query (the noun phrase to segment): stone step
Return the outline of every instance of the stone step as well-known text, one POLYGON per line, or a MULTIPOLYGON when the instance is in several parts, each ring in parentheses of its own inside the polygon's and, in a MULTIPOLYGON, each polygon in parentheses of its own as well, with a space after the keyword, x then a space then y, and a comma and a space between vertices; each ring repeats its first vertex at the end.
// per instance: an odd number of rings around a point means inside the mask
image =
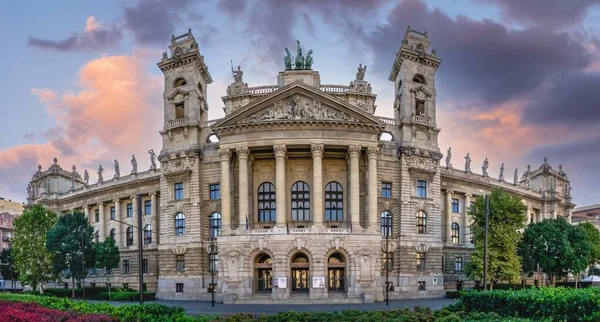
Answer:
POLYGON ((311 299, 307 297, 300 298, 275 299, 269 298, 263 298, 237 299, 233 304, 362 304, 363 300, 360 298, 346 298, 338 297, 323 299, 311 299))

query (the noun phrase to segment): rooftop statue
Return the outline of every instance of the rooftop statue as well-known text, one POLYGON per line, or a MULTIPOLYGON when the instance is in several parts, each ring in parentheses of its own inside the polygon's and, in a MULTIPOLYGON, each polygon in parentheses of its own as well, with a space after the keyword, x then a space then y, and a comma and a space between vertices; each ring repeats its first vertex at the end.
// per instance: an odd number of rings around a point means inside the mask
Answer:
POLYGON ((100 164, 99 167, 97 174, 98 174, 98 183, 103 183, 103 168, 100 164))
POLYGON ((366 73, 367 66, 362 67, 362 65, 360 62, 357 73, 356 74, 356 79, 359 80, 364 80, 364 77, 366 73))
POLYGON ((241 70, 241 66, 238 66, 237 71, 233 69, 233 64, 231 68, 233 75, 234 80, 236 83, 240 83, 243 82, 243 71, 241 70))
POLYGON ((488 176, 488 172, 487 171, 489 166, 489 162, 487 158, 485 158, 485 159, 482 166, 482 174, 485 178, 486 177, 488 176))
MULTIPOLYGON (((452 154, 451 149, 451 148, 450 146, 447 152, 446 161, 445 159, 446 163, 446 167, 449 169, 452 168, 451 159, 452 154)), ((366 66, 365 67, 366 69, 366 66)))
POLYGON ((292 64, 292 57, 290 52, 288 48, 285 48, 285 50, 287 54, 284 58, 285 69, 288 70, 289 70, 293 69, 292 64))
POLYGON ((504 172, 505 168, 504 167, 504 163, 502 163, 500 169, 499 180, 500 182, 504 182, 505 181, 504 178, 504 172))
POLYGON ((131 174, 137 174, 137 161, 135 157, 135 155, 132 155, 131 163, 132 165, 132 169, 131 174))
POLYGON ((304 57, 302 53, 302 48, 300 45, 300 43, 298 39, 297 41, 297 54, 295 58, 295 69, 299 70, 304 69, 304 57))
POLYGON ((115 169, 114 179, 119 179, 120 175, 120 170, 119 163, 115 158, 114 163, 114 171, 115 169))
POLYGON ((313 61, 312 53, 313 53, 312 49, 308 51, 305 61, 304 69, 312 69, 312 65, 313 61))
POLYGON ((470 153, 467 153, 466 157, 465 155, 465 172, 471 173, 471 166, 470 168, 471 162, 470 153))
POLYGON ((151 171, 155 171, 156 169, 156 155, 152 148, 147 152, 150 154, 150 158, 151 164, 150 169, 151 171))
POLYGON ((518 169, 519 168, 515 169, 514 176, 514 178, 513 185, 517 185, 518 181, 518 169))
POLYGON ((88 186, 89 182, 89 174, 87 170, 88 169, 84 170, 84 185, 87 186, 88 186))

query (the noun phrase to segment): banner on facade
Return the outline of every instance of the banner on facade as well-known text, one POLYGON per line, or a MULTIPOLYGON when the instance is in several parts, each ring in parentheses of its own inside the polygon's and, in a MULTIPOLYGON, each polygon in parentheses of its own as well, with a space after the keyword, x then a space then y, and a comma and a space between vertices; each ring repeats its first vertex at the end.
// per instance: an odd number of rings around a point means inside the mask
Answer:
POLYGON ((279 288, 283 289, 287 288, 287 278, 285 277, 273 277, 273 288, 279 288))
POLYGON ((325 277, 323 276, 313 276, 312 281, 312 287, 315 288, 325 288, 325 277))

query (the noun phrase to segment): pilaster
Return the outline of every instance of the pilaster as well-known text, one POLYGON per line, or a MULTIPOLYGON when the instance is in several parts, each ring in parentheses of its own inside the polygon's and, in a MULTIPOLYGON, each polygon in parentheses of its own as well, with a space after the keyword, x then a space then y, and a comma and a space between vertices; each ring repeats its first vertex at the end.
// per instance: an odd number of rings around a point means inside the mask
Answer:
POLYGON ((377 199, 378 195, 377 190, 377 162, 379 150, 379 147, 367 147, 368 163, 368 226, 368 230, 374 233, 377 229, 377 220, 378 216, 377 207, 377 199))
POLYGON ((247 147, 238 147, 236 150, 237 154, 239 169, 239 198, 238 217, 239 229, 245 229, 245 221, 248 214, 248 163, 249 151, 247 147))
POLYGON ((313 227, 322 227, 324 218, 323 217, 324 202, 323 201, 324 196, 323 191, 323 183, 322 160, 324 152, 324 144, 311 144, 311 148, 313 164, 312 197, 313 227))
POLYGON ((351 225, 355 228, 360 228, 360 197, 359 190, 360 192, 359 181, 359 158, 361 150, 361 146, 350 145, 348 149, 349 156, 350 162, 350 217, 351 225))
POLYGON ((283 143, 279 145, 274 145, 274 150, 276 161, 276 226, 279 228, 285 228, 287 218, 286 195, 286 191, 285 168, 287 148, 283 143))
POLYGON ((228 149, 220 149, 219 152, 221 164, 221 190, 222 230, 224 234, 230 233, 231 225, 231 199, 230 176, 230 165, 231 151, 228 149))

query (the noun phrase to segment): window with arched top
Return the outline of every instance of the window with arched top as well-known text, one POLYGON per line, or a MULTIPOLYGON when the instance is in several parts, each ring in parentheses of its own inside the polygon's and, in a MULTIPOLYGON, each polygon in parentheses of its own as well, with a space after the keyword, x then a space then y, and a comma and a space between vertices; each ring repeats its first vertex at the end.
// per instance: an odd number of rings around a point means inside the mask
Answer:
POLYGON ((392 216, 390 212, 386 211, 384 211, 383 213, 382 211, 380 218, 381 234, 384 236, 391 236, 392 234, 392 216))
POLYGON ((211 214, 210 219, 210 234, 211 238, 215 238, 220 235, 221 225, 221 217, 220 213, 214 212, 216 213, 211 214))
POLYGON ((259 254, 261 255, 257 256, 256 261, 257 264, 262 264, 271 265, 272 263, 272 258, 267 254, 259 254))
POLYGON ((219 137, 214 133, 210 134, 207 138, 207 143, 219 143, 219 137))
POLYGON ((126 231, 126 245, 129 246, 133 245, 134 238, 133 237, 133 227, 131 226, 129 226, 126 231))
POLYGON ((336 253, 338 252, 331 254, 328 259, 328 263, 330 267, 331 264, 345 264, 345 260, 344 256, 340 253, 336 253))
POLYGON ((116 229, 114 228, 110 230, 110 239, 111 237, 114 241, 116 234, 116 229))
POLYGON ((268 182, 263 182, 258 188, 258 222, 272 222, 276 221, 276 196, 275 187, 272 183, 268 182))
POLYGON ((302 181, 298 181, 292 185, 291 192, 291 209, 292 221, 306 221, 310 220, 310 189, 307 183, 302 181))
MULTIPOLYGON (((345 290, 345 283, 346 271, 345 273, 346 263, 345 258, 340 252, 335 252, 328 257, 327 262, 327 287, 329 291, 339 291, 341 292, 345 290)), ((325 285, 321 286, 324 287, 325 285)))
POLYGON ((174 88, 182 86, 187 85, 187 81, 182 77, 177 78, 174 82, 174 85, 172 86, 176 87, 174 88))
POLYGON ((418 74, 415 74, 413 78, 413 82, 420 84, 425 84, 425 79, 422 75, 418 74))
POLYGON ((148 245, 152 243, 152 226, 153 225, 149 224, 144 227, 144 245, 148 245))
POLYGON ((460 241, 460 228, 458 223, 454 222, 451 225, 451 238, 453 243, 459 243, 460 241))
POLYGON ((426 234, 427 232, 427 214, 423 211, 418 211, 416 217, 416 227, 417 233, 422 234, 426 234))
POLYGON ((308 256, 306 254, 302 253, 296 253, 292 258, 292 264, 308 264, 309 262, 308 256))
POLYGON ((385 132, 381 132, 379 136, 379 141, 386 141, 388 142, 393 141, 393 135, 389 132, 383 131, 385 132))
POLYGON ((179 236, 184 235, 185 231, 185 215, 182 213, 178 213, 175 218, 175 235, 179 236))
POLYGON ((333 181, 328 183, 325 187, 325 221, 343 221, 343 189, 341 184, 337 182, 333 181))

